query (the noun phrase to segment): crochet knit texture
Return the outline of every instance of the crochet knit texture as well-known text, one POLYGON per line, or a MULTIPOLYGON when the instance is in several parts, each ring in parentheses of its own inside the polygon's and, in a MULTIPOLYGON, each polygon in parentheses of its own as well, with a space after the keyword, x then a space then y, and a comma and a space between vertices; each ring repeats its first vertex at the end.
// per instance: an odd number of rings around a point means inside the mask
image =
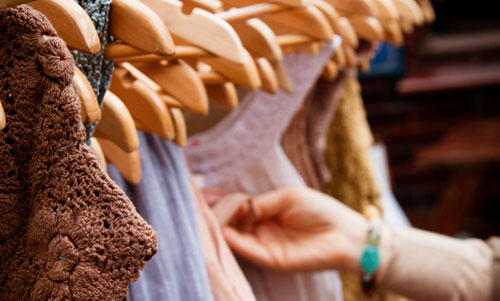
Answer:
POLYGON ((128 284, 139 277, 138 270, 144 268, 145 264, 156 252, 156 232, 141 218, 128 198, 103 172, 85 141, 85 133, 80 117, 80 104, 71 82, 74 65, 72 56, 46 18, 38 12, 25 5, 0 11, 0 100, 4 106, 8 125, 0 133, 0 286, 0 300, 124 300, 128 284))

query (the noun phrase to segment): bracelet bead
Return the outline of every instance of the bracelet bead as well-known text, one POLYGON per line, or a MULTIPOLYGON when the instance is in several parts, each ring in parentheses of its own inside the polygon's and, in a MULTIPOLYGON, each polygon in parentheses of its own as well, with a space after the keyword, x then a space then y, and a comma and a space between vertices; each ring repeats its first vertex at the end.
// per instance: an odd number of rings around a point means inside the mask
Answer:
POLYGON ((371 245, 378 246, 378 245, 380 241, 380 231, 378 230, 370 230, 368 236, 368 244, 371 245))
POLYGON ((375 286, 375 278, 373 274, 364 274, 362 277, 361 281, 361 285, 364 292, 370 292, 374 290, 375 286))
POLYGON ((365 273, 371 274, 375 272, 379 266, 380 260, 379 252, 377 247, 373 245, 368 245, 363 252, 360 259, 360 264, 363 271, 365 273))
POLYGON ((363 210, 363 214, 366 220, 370 220, 375 217, 379 217, 381 215, 379 209, 375 206, 373 205, 369 205, 363 210))

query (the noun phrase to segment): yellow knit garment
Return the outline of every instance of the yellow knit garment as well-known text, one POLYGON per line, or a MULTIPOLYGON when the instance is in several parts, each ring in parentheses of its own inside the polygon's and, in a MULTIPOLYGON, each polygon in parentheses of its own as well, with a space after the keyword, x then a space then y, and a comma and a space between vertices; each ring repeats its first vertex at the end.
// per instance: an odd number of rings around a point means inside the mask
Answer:
MULTIPOLYGON (((334 118, 330 126, 327 142, 328 146, 325 154, 328 167, 333 178, 323 186, 323 191, 339 200, 360 213, 364 207, 371 204, 380 208, 379 199, 380 193, 373 175, 373 167, 369 157, 369 150, 373 143, 373 137, 369 127, 360 92, 360 86, 355 73, 346 79, 343 95, 334 118)), ((348 301, 369 300, 389 300, 383 292, 376 290, 370 298, 364 294, 360 286, 359 276, 350 274, 341 275, 343 283, 344 299, 348 301)))

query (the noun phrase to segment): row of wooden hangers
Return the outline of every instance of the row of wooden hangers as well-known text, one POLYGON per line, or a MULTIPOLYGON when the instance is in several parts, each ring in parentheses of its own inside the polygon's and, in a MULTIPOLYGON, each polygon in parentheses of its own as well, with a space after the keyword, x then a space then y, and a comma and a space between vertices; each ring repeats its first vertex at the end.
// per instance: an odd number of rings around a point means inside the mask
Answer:
MULTIPOLYGON (((101 109, 87 79, 76 67, 74 82, 82 102, 82 120, 87 123, 99 122, 92 139, 92 147, 103 164, 105 159, 114 164, 129 182, 140 182, 141 174, 137 129, 152 133, 181 145, 186 144, 187 134, 183 109, 205 116, 209 109, 209 98, 231 110, 238 105, 236 86, 251 90, 261 89, 273 94, 282 89, 291 93, 293 88, 282 60, 284 53, 298 51, 318 52, 325 41, 331 41, 335 34, 342 36, 342 44, 324 67, 323 77, 333 80, 342 68, 358 68, 367 70, 374 51, 361 51, 360 41, 388 41, 398 45, 403 44, 403 34, 411 32, 415 26, 434 21, 434 13, 430 0, 278 0, 272 2, 253 0, 112 0, 109 19, 109 31, 117 42, 105 46, 105 59, 114 59, 116 63, 109 90, 106 94, 101 109)), ((69 48, 88 53, 96 53, 102 48, 91 19, 75 1, 55 0, 0 0, 0 9, 25 3, 45 14, 69 48)), ((6 124, 0 103, 0 128, 6 124)))

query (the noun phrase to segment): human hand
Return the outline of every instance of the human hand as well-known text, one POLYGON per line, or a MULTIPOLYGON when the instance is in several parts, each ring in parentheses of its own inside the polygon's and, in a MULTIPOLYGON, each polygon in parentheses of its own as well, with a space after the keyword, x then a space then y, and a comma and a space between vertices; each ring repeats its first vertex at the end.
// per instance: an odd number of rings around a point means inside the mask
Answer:
POLYGON ((223 230, 227 243, 235 252, 251 261, 268 268, 285 271, 304 271, 328 269, 335 269, 357 273, 361 273, 358 260, 366 244, 366 239, 368 224, 362 216, 331 197, 306 187, 282 189, 263 194, 252 199, 249 206, 243 206, 243 212, 239 212, 236 219, 229 226, 225 226, 223 230))

